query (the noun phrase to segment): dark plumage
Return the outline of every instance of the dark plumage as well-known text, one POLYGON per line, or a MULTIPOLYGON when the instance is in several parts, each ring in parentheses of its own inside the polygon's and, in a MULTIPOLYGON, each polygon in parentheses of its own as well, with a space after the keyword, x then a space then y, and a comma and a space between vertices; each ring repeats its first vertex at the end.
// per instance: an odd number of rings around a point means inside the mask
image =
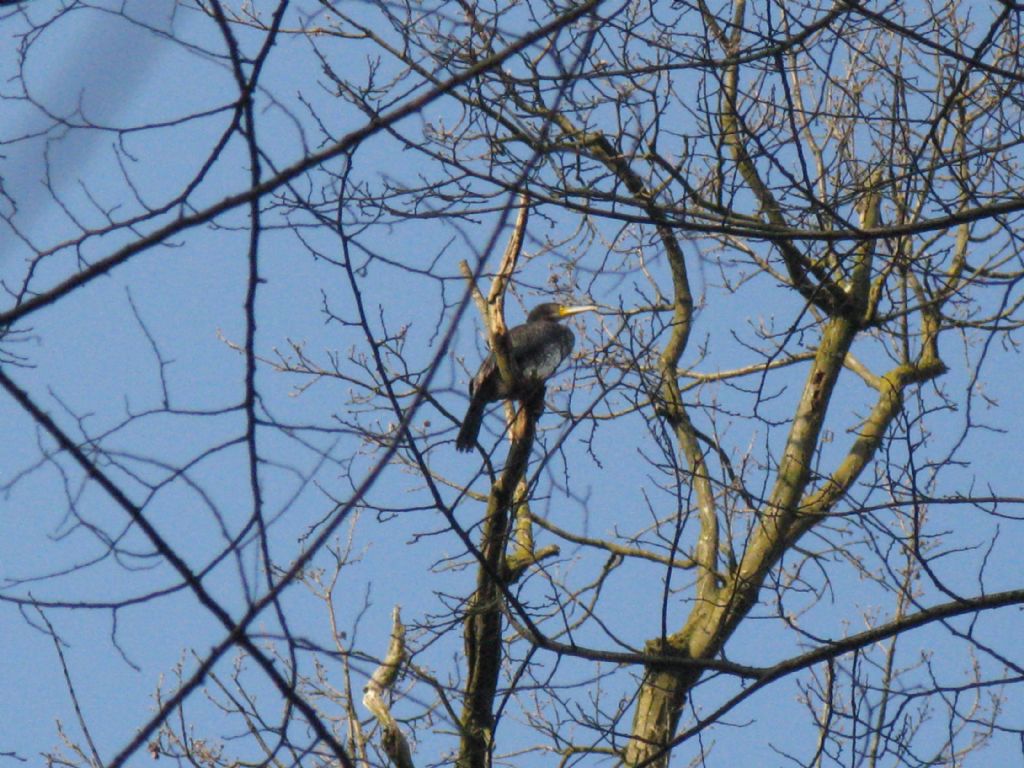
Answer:
POLYGON ((509 384, 503 380, 492 351, 469 384, 471 400, 456 441, 458 451, 470 451, 476 442, 487 403, 508 399, 522 400, 528 397, 553 374, 561 363, 572 351, 575 339, 571 330, 559 323, 561 319, 582 312, 596 310, 596 305, 566 306, 555 303, 545 303, 536 307, 529 313, 526 323, 508 330, 508 348, 513 362, 520 375, 520 380, 509 384))

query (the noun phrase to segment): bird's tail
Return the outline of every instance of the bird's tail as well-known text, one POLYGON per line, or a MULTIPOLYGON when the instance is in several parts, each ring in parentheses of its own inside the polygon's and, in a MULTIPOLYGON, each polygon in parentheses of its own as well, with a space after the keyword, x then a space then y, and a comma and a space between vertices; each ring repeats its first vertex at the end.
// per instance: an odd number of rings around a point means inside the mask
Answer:
POLYGON ((485 410, 486 402, 482 399, 472 398, 468 409, 464 418, 458 435, 456 439, 456 449, 461 452, 467 452, 473 449, 476 443, 485 410))

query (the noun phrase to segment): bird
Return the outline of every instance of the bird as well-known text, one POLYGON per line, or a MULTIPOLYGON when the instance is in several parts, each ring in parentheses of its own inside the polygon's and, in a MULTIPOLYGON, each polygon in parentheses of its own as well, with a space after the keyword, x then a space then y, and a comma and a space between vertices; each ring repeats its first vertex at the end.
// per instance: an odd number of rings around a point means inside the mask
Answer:
POLYGON ((533 395, 556 370, 573 349, 575 338, 571 330, 558 322, 564 318, 584 312, 598 310, 596 305, 565 305, 549 301, 534 307, 528 315, 525 323, 512 328, 507 332, 508 349, 513 363, 520 376, 519 381, 509 382, 502 377, 493 352, 486 358, 469 384, 470 403, 456 439, 456 450, 463 452, 471 451, 476 442, 487 403, 508 399, 524 400, 533 395))

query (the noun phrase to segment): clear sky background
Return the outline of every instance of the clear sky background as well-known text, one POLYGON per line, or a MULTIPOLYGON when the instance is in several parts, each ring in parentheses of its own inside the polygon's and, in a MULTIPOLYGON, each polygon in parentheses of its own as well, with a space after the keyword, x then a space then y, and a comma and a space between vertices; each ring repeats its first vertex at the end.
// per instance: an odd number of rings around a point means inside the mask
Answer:
MULTIPOLYGON (((4 347, 3 370, 70 434, 103 447, 100 462, 191 566, 205 568, 247 521, 252 506, 242 413, 248 213, 242 206, 205 225, 173 236, 20 323, 4 347)), ((0 276, 9 291, 22 284, 31 253, 54 249, 30 277, 30 291, 43 290, 134 239, 126 230, 85 239, 79 249, 60 246, 83 232, 165 203, 197 171, 229 123, 236 90, 217 28, 208 18, 168 0, 128 1, 125 17, 112 12, 121 2, 83 6, 38 32, 23 63, 24 94, 17 79, 20 34, 54 15, 59 3, 35 0, 0 14, 0 166, 7 224, 0 225, 0 276)), ((225 634, 103 492, 84 477, 14 401, 4 395, 0 407, 0 766, 41 763, 40 754, 60 747, 59 721, 72 741, 82 741, 55 643, 44 628, 51 621, 92 737, 104 759, 122 749, 154 706, 156 688, 167 689, 225 634), (41 614, 25 601, 51 603, 41 614)), ((273 367, 300 348, 321 366, 365 351, 362 334, 326 316, 354 319, 354 297, 339 266, 339 238, 302 211, 268 210, 259 247, 261 276, 256 343, 261 412, 292 428, 261 431, 261 476, 274 561, 285 568, 303 549, 334 502, 347 500, 378 458, 348 427, 354 418, 386 425, 394 416, 361 412, 344 379, 291 375, 273 367)), ((413 370, 424 370, 452 330, 450 354, 430 386, 439 405, 461 416, 467 382, 483 351, 476 312, 456 313, 466 286, 457 269, 460 258, 493 270, 507 234, 500 209, 452 222, 428 217, 368 224, 352 246, 362 298, 376 332, 399 335, 413 370)), ((337 619, 352 646, 379 655, 386 645, 394 604, 414 626, 440 610, 446 595, 468 595, 474 573, 444 560, 466 561, 461 542, 425 504, 422 480, 393 465, 371 489, 367 501, 394 514, 359 511, 337 532, 354 559, 342 576, 337 619)), ((940 384, 960 410, 934 416, 931 430, 949 429, 950 440, 935 440, 934 457, 949 451, 966 418, 986 427, 969 434, 956 454, 966 464, 945 474, 935 493, 997 493, 1019 497, 1024 368, 1014 347, 993 342, 975 382, 956 369, 966 357, 981 358, 981 341, 955 348, 952 338, 943 351, 954 371, 940 384)), ((640 416, 574 432, 540 472, 536 511, 585 535, 642 527, 652 495, 640 416)), ((367 118, 335 98, 317 60, 317 50, 348 72, 365 70, 370 47, 359 41, 283 36, 268 61, 256 102, 265 176, 323 146, 314 111, 336 137, 363 125, 367 118)), ((601 237, 577 251, 565 245, 580 222, 550 209, 532 219, 518 294, 507 306, 514 323, 556 283, 575 299, 599 302, 606 311, 574 323, 583 350, 624 333, 615 309, 645 303, 647 287, 638 275, 599 269, 601 237)), ((798 318, 789 294, 762 278, 755 303, 725 303, 721 275, 694 247, 687 252, 700 304, 688 365, 705 372, 742 363, 751 330, 768 324, 784 330, 798 318)), ((943 581, 969 594, 1021 587, 1019 505, 1005 521, 954 505, 930 512, 952 555, 934 562, 943 581)), ((765 743, 787 744, 804 760, 814 752, 797 684, 787 681, 748 700, 711 738, 716 764, 790 765, 765 743)), ((830 638, 865 629, 863 613, 892 600, 840 553, 831 552, 827 598, 807 617, 806 631, 830 638)), ((604 600, 622 644, 640 645, 657 630, 663 584, 651 591, 640 569, 610 583, 604 600)), ((266 583, 257 546, 249 534, 240 555, 216 563, 203 583, 237 616, 266 583)), ((361 146, 355 171, 375 183, 431 175, 429 160, 384 134, 361 146)), ((730 660, 764 666, 793 653, 800 643, 756 612, 727 648, 730 660)), ((243 143, 233 140, 189 200, 196 209, 248 188, 250 173, 243 143)), ((698 429, 721 432, 738 453, 784 436, 784 424, 769 433, 723 401, 714 421, 704 412, 698 429)), ((295 634, 330 644, 325 606, 301 585, 282 598, 295 634)), ((938 627, 915 632, 901 661, 912 665, 926 654, 941 675, 946 655, 965 666, 972 660, 938 627)), ((837 396, 834 450, 844 450, 847 427, 863 415, 864 389, 850 376, 837 396)), ((466 484, 478 476, 480 457, 457 455, 449 444, 430 454, 436 471, 466 484)), ((457 631, 421 652, 417 663, 446 676, 463 649, 457 631)), ((604 565, 593 553, 563 545, 563 557, 549 566, 584 582, 604 565)), ((1016 610, 979 619, 977 630, 1005 640, 1011 656, 1024 627, 1016 610)), ((765 418, 784 418, 799 393, 800 370, 771 379, 779 398, 763 403, 765 418)), ((197 694, 189 702, 190 721, 213 737, 239 731, 197 694)), ((397 126, 405 137, 458 118, 451 106, 440 100, 397 126)), ((1007 735, 968 765, 1017 765, 1021 743, 1007 735)), ((327 23, 311 3, 294 3, 285 25, 327 23)), ((332 184, 322 169, 294 183, 315 199, 332 184)), ((446 415, 429 403, 413 419, 412 430, 437 428, 446 415)), ((561 391, 553 399, 580 414, 593 395, 561 391)), ((454 509, 467 528, 478 519, 483 505, 464 499, 454 509)), ((437 759, 445 741, 419 730, 421 754, 437 759)), ((579 641, 621 650, 609 637, 588 627, 579 641)), ((1024 709, 1012 695, 1005 705, 1009 721, 1021 727, 1024 709)), ((491 415, 484 430, 491 445, 498 443, 499 417, 491 415)), ((548 447, 559 433, 557 415, 545 415, 548 447)), ((251 690, 270 697, 265 680, 247 670, 251 690)), ((146 233, 180 213, 176 209, 141 226, 146 233)), ((856 350, 869 362, 882 358, 869 341, 856 350)), ((606 696, 616 700, 629 686, 610 680, 606 696)), ((925 582, 922 604, 946 599, 925 582)), ((662 280, 667 270, 655 254, 649 268, 662 280)), ((232 674, 232 656, 217 666, 221 680, 232 674)), ((578 372, 570 365, 557 381, 567 385, 578 372)), ((277 620, 267 611, 264 629, 277 633, 277 620)))

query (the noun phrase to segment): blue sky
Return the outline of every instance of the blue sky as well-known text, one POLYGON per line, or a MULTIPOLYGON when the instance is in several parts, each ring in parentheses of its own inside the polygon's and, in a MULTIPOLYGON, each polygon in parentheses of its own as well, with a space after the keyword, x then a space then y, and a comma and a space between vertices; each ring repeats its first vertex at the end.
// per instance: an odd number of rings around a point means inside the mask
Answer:
MULTIPOLYGON (((193 568, 209 564, 249 519, 251 500, 242 411, 248 214, 243 207, 154 247, 17 325, 25 338, 6 347, 30 363, 3 369, 72 436, 96 438, 107 455, 100 462, 193 568)), ((103 10, 76 10, 42 32, 25 59, 24 80, 38 106, 77 125, 83 119, 103 129, 57 129, 39 107, 2 100, 0 178, 19 209, 0 232, 0 274, 9 287, 24 279, 30 250, 55 248, 78 232, 168 201, 197 170, 226 127, 235 90, 216 29, 209 20, 164 0, 127 4, 136 25, 103 10)), ((171 687, 177 664, 188 670, 224 633, 109 499, 63 456, 46 461, 54 445, 12 400, 1 400, 5 439, 0 448, 0 595, 8 598, 97 603, 121 601, 174 586, 174 593, 116 610, 49 607, 86 720, 104 759, 120 750, 152 709, 156 686, 171 687), (121 536, 113 557, 106 537, 121 536)), ((260 477, 275 564, 285 567, 302 552, 321 520, 371 472, 380 454, 351 434, 350 421, 387 427, 395 416, 353 399, 358 390, 342 379, 284 374, 275 365, 302 352, 325 369, 339 359, 346 374, 364 380, 369 373, 343 361, 367 353, 355 319, 354 295, 341 270, 339 237, 304 213, 270 210, 259 246, 261 282, 257 297, 260 412, 289 427, 260 430, 260 477)), ((465 286, 457 266, 461 258, 493 270, 508 232, 497 209, 452 221, 427 217, 371 224, 352 243, 360 293, 375 332, 396 334, 414 371, 424 370, 455 321, 452 344, 430 390, 453 413, 462 414, 468 377, 483 351, 475 309, 454 317, 465 286)), ((382 654, 395 603, 413 626, 442 611, 448 596, 468 594, 474 579, 461 542, 426 500, 421 477, 393 463, 338 532, 342 544, 350 533, 353 562, 343 571, 336 616, 353 648, 382 654)), ((655 453, 640 416, 581 425, 539 471, 534 511, 582 535, 641 530, 675 503, 646 459, 655 453)), ((607 269, 619 224, 605 222, 591 238, 574 234, 579 220, 548 208, 532 219, 518 297, 507 304, 513 323, 553 285, 573 284, 573 298, 596 300, 608 309, 574 324, 584 350, 626 333, 613 309, 645 303, 651 290, 640 273, 607 269)), ((0 603, 0 689, 27 693, 0 698, 0 766, 12 752, 32 763, 59 744, 56 721, 81 740, 56 652, 34 608, 0 603)), ((285 36, 271 56, 257 100, 258 127, 267 175, 325 142, 307 104, 339 135, 362 125, 366 118, 334 97, 308 42, 285 36)), ((760 325, 786 330, 803 312, 786 291, 762 276, 742 302, 729 303, 717 267, 693 244, 685 244, 699 304, 692 345, 682 363, 703 372, 745 363, 744 345, 760 325)), ((1019 493, 1020 358, 995 343, 977 384, 999 408, 974 400, 972 418, 1000 429, 970 433, 957 455, 972 464, 946 472, 937 493, 1019 493)), ((863 541, 871 527, 836 520, 820 573, 808 565, 807 582, 827 595, 802 620, 803 631, 831 638, 865 629, 865 611, 887 616, 893 598, 869 576, 882 566, 863 541)), ((1019 587, 1019 522, 992 518, 963 505, 928 511, 951 554, 935 561, 936 573, 966 594, 1019 587)), ((743 704, 720 729, 704 745, 721 765, 759 755, 766 766, 787 762, 763 757, 766 742, 777 739, 807 760, 810 733, 795 684, 787 680, 743 704)), ((783 422, 769 430, 744 418, 749 396, 722 387, 697 414, 697 428, 722 436, 735 458, 781 440, 805 368, 770 378, 762 416, 783 422)), ((664 584, 660 568, 632 564, 609 582, 602 606, 615 620, 607 632, 590 624, 574 635, 580 642, 621 650, 618 641, 637 647, 658 631, 664 584)), ((811 643, 762 616, 773 613, 770 592, 727 649, 731 661, 767 666, 811 643)), ((241 553, 217 564, 203 583, 237 616, 266 581, 256 545, 249 538, 241 553)), ((382 134, 361 145, 352 168, 371 183, 436 174, 425 158, 382 134)), ((939 384, 959 408, 928 421, 938 456, 963 423, 968 381, 957 367, 981 350, 948 334, 941 349, 954 371, 939 384)), ((119 230, 61 250, 41 263, 29 286, 38 292, 130 241, 133 233, 119 230)), ((245 146, 232 142, 189 200, 197 208, 247 188, 245 146)), ((825 462, 839 455, 869 401, 863 383, 848 375, 841 386, 825 462)), ((326 610, 304 586, 293 586, 282 597, 294 632, 329 644, 326 610)), ((907 638, 907 665, 927 652, 955 657, 954 679, 971 660, 949 633, 930 627, 907 638)), ((430 452, 432 470, 484 492, 479 459, 439 445, 430 452)), ((566 543, 549 572, 580 586, 600 576, 605 560, 566 543)), ((424 649, 416 662, 446 680, 463 648, 457 631, 435 644, 413 631, 424 649)), ((317 39, 318 47, 351 73, 367 67, 365 43, 317 39)), ((441 100, 397 126, 405 137, 458 118, 457 108, 441 100)), ((40 0, 0 20, 11 39, 59 6, 40 0)), ((1009 612, 983 617, 984 636, 1002 641, 1020 634, 1020 616, 1009 612)), ((195 694, 187 712, 215 737, 240 725, 221 725, 209 703, 195 694)), ((997 765, 1020 752, 1013 739, 998 740, 976 765, 997 765)), ((523 597, 540 606, 550 596, 548 582, 537 575, 524 584, 523 597)), ((437 430, 444 416, 428 404, 412 420, 412 430, 437 430)), ((416 735, 432 760, 451 743, 422 726, 416 735)), ((14 49, 0 53, 2 93, 13 95, 14 49)), ((454 515, 468 529, 478 520, 483 505, 460 499, 454 515)), ((688 576, 676 574, 670 588, 680 589, 669 630, 683 617, 688 576)), ((315 197, 332 182, 319 171, 294 183, 315 197)), ((579 390, 553 399, 582 413, 595 396, 579 390)), ((608 702, 629 694, 631 682, 623 675, 607 682, 608 702)), ((868 339, 853 350, 871 364, 883 360, 878 344, 868 339)), ((613 393, 596 406, 600 417, 629 401, 613 393)), ((711 681, 708 702, 738 687, 734 681, 711 681)), ((920 592, 925 605, 946 599, 924 580, 920 592)), ((565 664, 558 674, 585 679, 593 669, 565 664)), ((247 670, 250 688, 269 699, 266 681, 247 670)), ((550 411, 543 419, 552 446, 560 421, 550 411)), ((270 635, 279 629, 269 611, 255 623, 270 635)), ((652 252, 649 271, 664 281, 666 265, 652 252)), ((496 445, 500 420, 492 414, 484 431, 496 445)), ((1022 712, 1011 696, 1006 709, 1018 727, 1022 712)), ((577 367, 558 377, 563 386, 582 373, 577 367)), ((798 614, 804 606, 798 595, 783 607, 798 614)), ((441 486, 448 504, 459 498, 455 488, 441 486)), ((231 659, 223 660, 217 674, 231 677, 231 659)), ((873 531, 885 551, 885 527, 873 531)), ((300 3, 287 22, 301 23, 300 3)), ((177 210, 144 225, 165 223, 177 210)))

